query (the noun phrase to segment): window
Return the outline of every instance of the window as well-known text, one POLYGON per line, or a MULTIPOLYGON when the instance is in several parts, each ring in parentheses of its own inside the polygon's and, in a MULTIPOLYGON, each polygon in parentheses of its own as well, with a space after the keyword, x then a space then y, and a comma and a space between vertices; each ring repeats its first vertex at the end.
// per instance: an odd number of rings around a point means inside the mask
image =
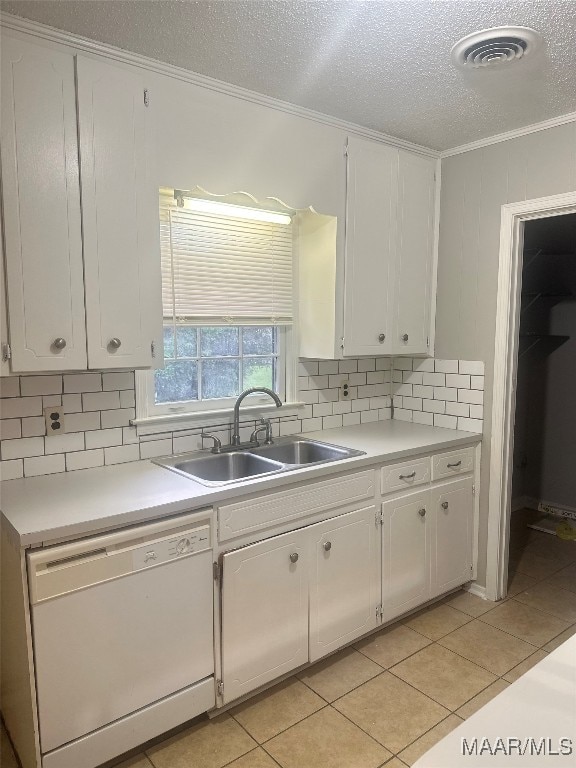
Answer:
MULTIPOLYGON (((229 409, 241 391, 251 387, 263 386, 274 389, 284 401, 291 390, 293 357, 291 351, 293 312, 293 236, 290 216, 258 210, 249 197, 250 207, 191 197, 187 193, 160 190, 160 227, 165 367, 145 376, 146 409, 139 407, 139 417, 224 409, 229 409)), ((252 403, 258 405, 261 399, 255 396, 252 403)))

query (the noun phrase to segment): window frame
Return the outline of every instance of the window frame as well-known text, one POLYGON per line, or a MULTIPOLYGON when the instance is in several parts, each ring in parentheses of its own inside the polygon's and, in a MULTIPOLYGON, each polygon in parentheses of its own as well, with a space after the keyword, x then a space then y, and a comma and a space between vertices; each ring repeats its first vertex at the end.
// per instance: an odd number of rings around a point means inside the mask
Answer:
MULTIPOLYGON (((170 425, 178 429, 197 426, 200 421, 204 424, 222 424, 223 418, 228 422, 237 397, 195 401, 184 401, 178 404, 155 404, 155 381, 154 370, 136 371, 136 418, 133 423, 139 427, 140 434, 170 430, 170 425)), ((267 395, 251 395, 242 403, 242 413, 248 412, 250 420, 268 415, 272 411, 287 415, 288 411, 296 413, 303 404, 296 401, 298 359, 297 355, 296 330, 294 325, 278 326, 278 346, 277 369, 279 396, 283 403, 282 408, 278 409, 267 395)))

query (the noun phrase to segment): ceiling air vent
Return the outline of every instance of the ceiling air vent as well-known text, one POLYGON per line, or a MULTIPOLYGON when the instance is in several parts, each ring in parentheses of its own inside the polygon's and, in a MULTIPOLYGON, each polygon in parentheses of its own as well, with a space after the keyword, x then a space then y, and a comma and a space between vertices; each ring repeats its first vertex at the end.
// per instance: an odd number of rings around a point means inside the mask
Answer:
POLYGON ((468 68, 477 68, 510 63, 527 55, 534 52, 539 46, 541 42, 540 34, 531 28, 523 27, 498 27, 484 30, 465 36, 454 45, 451 52, 453 62, 459 67, 468 68))

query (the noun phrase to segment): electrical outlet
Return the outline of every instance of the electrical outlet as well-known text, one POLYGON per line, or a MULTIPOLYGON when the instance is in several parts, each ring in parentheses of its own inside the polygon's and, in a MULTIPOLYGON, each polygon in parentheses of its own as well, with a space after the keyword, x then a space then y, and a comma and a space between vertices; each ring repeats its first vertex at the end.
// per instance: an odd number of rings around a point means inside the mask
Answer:
POLYGON ((46 436, 61 434, 66 432, 64 412, 62 406, 52 406, 44 409, 44 413, 46 426, 46 436))
POLYGON ((341 381, 340 387, 341 395, 344 398, 348 398, 350 395, 350 387, 348 378, 346 378, 341 381))

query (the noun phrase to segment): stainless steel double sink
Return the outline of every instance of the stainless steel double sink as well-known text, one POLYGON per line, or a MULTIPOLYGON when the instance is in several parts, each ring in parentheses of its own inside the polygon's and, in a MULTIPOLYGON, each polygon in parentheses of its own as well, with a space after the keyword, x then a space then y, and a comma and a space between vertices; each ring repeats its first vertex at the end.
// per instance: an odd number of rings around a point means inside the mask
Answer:
POLYGON ((365 454, 366 452, 333 445, 310 439, 290 438, 280 438, 276 443, 217 454, 198 452, 156 459, 153 462, 208 486, 217 486, 277 473, 293 471, 306 466, 331 462, 365 454))

